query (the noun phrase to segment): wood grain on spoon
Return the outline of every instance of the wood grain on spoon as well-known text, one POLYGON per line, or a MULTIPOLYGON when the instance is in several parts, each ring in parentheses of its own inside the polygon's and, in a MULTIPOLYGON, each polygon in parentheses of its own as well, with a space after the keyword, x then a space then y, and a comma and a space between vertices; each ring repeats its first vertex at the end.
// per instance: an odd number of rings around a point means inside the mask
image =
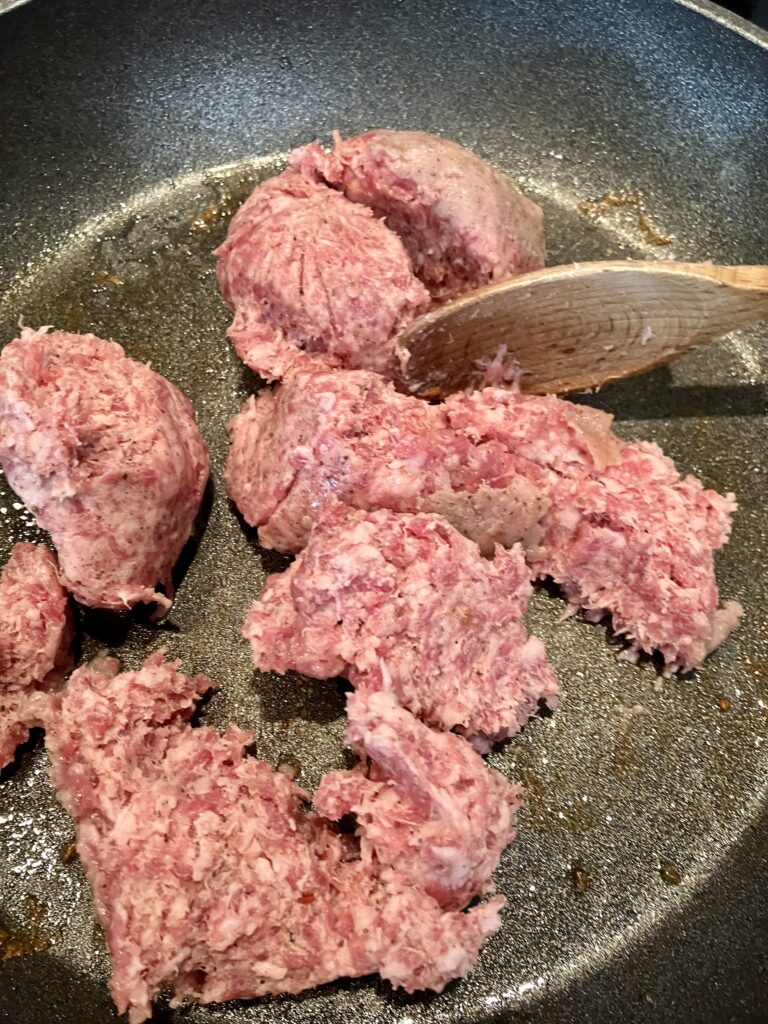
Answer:
POLYGON ((560 394, 589 389, 660 366, 735 329, 768 318, 768 266, 723 266, 666 262, 604 261, 547 268, 478 290, 421 317, 408 327, 399 341, 410 353, 404 386, 413 393, 438 398, 478 382, 478 360, 492 360, 502 344, 523 371, 521 390, 536 394, 560 394))

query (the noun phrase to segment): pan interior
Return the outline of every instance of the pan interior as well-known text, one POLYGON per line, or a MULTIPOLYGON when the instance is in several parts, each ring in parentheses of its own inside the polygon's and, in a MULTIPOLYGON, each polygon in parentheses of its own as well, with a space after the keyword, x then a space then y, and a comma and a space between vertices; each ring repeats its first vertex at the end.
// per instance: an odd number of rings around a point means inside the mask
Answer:
MULTIPOLYGON (((732 541, 717 560, 722 597, 741 600, 746 614, 739 632, 695 674, 662 682, 650 660, 635 666, 616 660, 621 647, 604 626, 587 625, 578 616, 560 622, 565 603, 554 591, 538 588, 528 616, 529 628, 543 639, 562 682, 562 706, 553 716, 532 720, 522 735, 492 755, 493 765, 528 788, 519 838, 505 854, 496 882, 509 901, 501 932, 488 944, 473 975, 443 994, 408 998, 371 979, 336 984, 279 1003, 277 1014, 293 1021, 341 1018, 352 1006, 359 1021, 455 1020, 538 999, 625 948, 669 915, 682 914, 691 893, 709 882, 762 808, 768 776, 768 641, 765 573, 759 570, 768 541, 762 503, 768 490, 764 330, 739 333, 676 364, 585 399, 615 413, 620 434, 659 442, 680 468, 740 500, 732 541)), ((223 236, 231 213, 257 181, 279 170, 285 157, 279 153, 161 183, 50 245, 0 300, 2 340, 16 336, 18 320, 117 339, 134 358, 148 360, 191 398, 213 459, 212 487, 200 531, 168 622, 154 629, 141 617, 81 611, 84 657, 114 650, 127 667, 138 667, 149 651, 164 645, 191 672, 206 672, 222 684, 204 708, 203 720, 221 727, 231 720, 254 730, 256 751, 275 766, 286 761, 299 769, 298 782, 312 789, 325 770, 343 765, 343 689, 336 683, 253 673, 238 628, 268 573, 279 570, 288 560, 261 549, 225 499, 223 472, 227 450, 225 422, 260 382, 235 359, 224 334, 230 317, 217 292, 211 251, 223 236)), ((6 930, 27 937, 33 927, 49 971, 74 976, 107 1018, 108 962, 80 864, 61 860, 75 833, 47 783, 40 737, 26 747, 0 787, 0 881, 6 930)), ((675 241, 663 246, 641 223, 636 204, 625 196, 596 210, 582 204, 599 199, 541 173, 522 179, 523 188, 545 207, 550 263, 628 256, 643 258, 675 257, 675 241)), ((0 558, 4 561, 16 541, 43 537, 0 476, 0 558)), ((274 1020, 275 1001, 178 1011, 163 1020, 274 1020)), ((658 237, 666 232, 648 198, 644 209, 658 237)))

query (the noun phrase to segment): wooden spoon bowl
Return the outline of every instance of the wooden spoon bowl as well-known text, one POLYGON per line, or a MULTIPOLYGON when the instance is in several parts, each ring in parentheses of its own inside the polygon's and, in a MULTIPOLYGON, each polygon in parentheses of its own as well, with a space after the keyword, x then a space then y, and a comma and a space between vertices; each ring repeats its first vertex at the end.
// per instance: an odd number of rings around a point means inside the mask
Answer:
POLYGON ((547 268, 475 291, 415 320, 401 336, 400 343, 410 354, 402 383, 409 392, 435 399, 477 383, 481 374, 477 364, 495 359, 501 345, 506 347, 507 359, 522 368, 521 390, 535 394, 557 394, 594 389, 613 381, 671 362, 691 350, 739 328, 768 317, 768 266, 723 266, 669 262, 604 261, 547 268))

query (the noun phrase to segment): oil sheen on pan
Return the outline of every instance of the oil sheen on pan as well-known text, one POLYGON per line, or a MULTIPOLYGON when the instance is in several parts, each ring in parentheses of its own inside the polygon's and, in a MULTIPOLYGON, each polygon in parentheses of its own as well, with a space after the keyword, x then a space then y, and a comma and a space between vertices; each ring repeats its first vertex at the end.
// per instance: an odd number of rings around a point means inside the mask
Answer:
MULTIPOLYGON (((128 668, 137 668, 149 649, 167 645, 189 673, 204 672, 223 684, 203 707, 202 720, 220 728, 230 721, 256 732, 256 751, 273 765, 291 764, 301 785, 313 789, 324 771, 343 767, 343 693, 333 684, 255 674, 239 627, 267 573, 284 568, 288 560, 261 549, 224 498, 225 422, 259 383, 235 357, 225 336, 230 316, 217 292, 211 250, 222 241, 230 215, 256 182, 282 169, 289 148, 338 124, 348 133, 376 124, 428 128, 467 144, 500 165, 544 210, 550 262, 618 257, 763 261, 755 197, 768 164, 754 135, 760 109, 731 111, 723 79, 704 79, 698 60, 716 38, 748 76, 747 44, 689 11, 655 3, 690 47, 685 60, 641 14, 635 32, 645 33, 645 53, 629 72, 630 43, 601 4, 584 24, 566 4, 563 24, 538 37, 533 9, 520 3, 512 15, 488 6, 493 28, 472 12, 460 13, 463 60, 440 63, 463 99, 450 104, 426 72, 413 73, 427 36, 458 56, 456 29, 416 7, 392 67, 411 68, 388 97, 376 87, 376 49, 367 32, 388 39, 394 25, 383 11, 355 6, 359 37, 346 53, 370 87, 344 102, 321 74, 326 99, 298 98, 285 118, 289 95, 270 99, 263 127, 244 129, 248 105, 225 90, 233 111, 201 89, 225 136, 150 124, 139 100, 132 106, 133 134, 158 135, 141 166, 109 145, 109 175, 83 158, 76 170, 87 190, 64 168, 56 185, 73 195, 70 210, 50 214, 42 234, 32 200, 2 260, 9 279, 0 303, 3 340, 17 335, 17 320, 112 338, 162 373, 193 400, 214 472, 198 533, 169 619, 159 630, 136 613, 120 623, 96 610, 83 617, 83 657, 114 650, 128 668), (579 112, 569 94, 583 64, 566 52, 559 67, 530 56, 556 38, 565 46, 578 26, 609 41, 614 51, 595 71, 631 129, 621 137, 603 100, 585 83, 579 112), (512 72, 494 63, 494 90, 474 73, 495 59, 474 40, 481 23, 495 44, 528 31, 534 44, 519 49, 515 103, 492 103, 499 88, 512 97, 512 72), (735 211, 728 222, 715 183, 715 164, 728 150, 735 211), (697 88, 711 98, 708 155, 689 112, 697 88), (623 193, 642 193, 646 232, 631 203, 583 207, 623 193), (677 93, 666 94, 655 71, 661 61, 679 70, 677 93), (738 126, 746 139, 743 160, 732 143, 738 126), (162 157, 161 126, 175 153, 162 157)), ((597 964, 621 977, 619 962, 670 927, 708 886, 727 891, 760 814, 768 775, 764 748, 768 703, 764 496, 768 482, 764 329, 754 329, 649 376, 609 388, 587 401, 616 414, 619 435, 657 441, 681 468, 740 501, 732 539, 716 566, 722 593, 746 608, 742 628, 695 674, 660 682, 654 663, 625 664, 605 627, 560 617, 565 605, 556 594, 537 588, 525 625, 543 640, 561 681, 561 706, 553 716, 537 718, 491 758, 493 766, 528 789, 518 834, 495 877, 509 902, 501 932, 486 946, 474 973, 438 996, 408 997, 364 978, 285 999, 191 1009, 175 1017, 188 1020, 333 1020, 353 1014, 363 1022, 482 1020, 501 1012, 563 1022, 597 964)), ((39 741, 27 747, 0 792, 1 1013, 22 1021, 111 1021, 106 951, 92 918, 88 887, 72 850, 72 825, 52 794, 39 741)), ((677 1019, 667 955, 626 980, 626 1019, 677 1019)), ((289 81, 307 52, 315 69, 340 67, 333 52, 349 27, 334 24, 283 33, 291 71, 273 72, 272 84, 289 81)), ((4 562, 16 541, 42 539, 3 479, 0 483, 0 556, 4 562)), ((144 65, 169 103, 180 103, 180 86, 159 60, 160 6, 147 16, 144 65)), ((15 12, 16 48, 57 27, 57 15, 45 3, 15 12)), ((72 45, 90 74, 102 68, 82 12, 71 26, 72 45)), ((232 64, 249 66, 245 42, 215 26, 232 64)), ((194 39, 191 26, 181 32, 206 82, 216 66, 194 39)), ((44 146, 56 153, 54 125, 38 111, 44 146)), ((266 10, 250 35, 251 45, 268 31, 266 10)), ((52 41, 41 49, 61 70, 63 58, 52 41)), ((34 99, 18 91, 18 109, 33 112, 34 99)), ((78 108, 72 93, 55 100, 78 108)), ((9 178, 17 203, 25 191, 9 178)))

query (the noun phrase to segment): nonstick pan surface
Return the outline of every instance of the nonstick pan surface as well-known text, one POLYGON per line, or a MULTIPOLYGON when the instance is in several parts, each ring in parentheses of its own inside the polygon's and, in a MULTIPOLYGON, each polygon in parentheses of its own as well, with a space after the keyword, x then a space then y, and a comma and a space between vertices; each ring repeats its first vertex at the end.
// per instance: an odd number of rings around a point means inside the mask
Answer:
MULTIPOLYGON (((213 477, 197 546, 186 553, 177 601, 167 622, 155 629, 142 617, 81 612, 84 658, 111 649, 131 668, 163 644, 191 672, 204 671, 222 683, 203 713, 216 726, 231 720, 256 731, 258 752, 274 764, 292 762, 310 789, 325 770, 342 764, 343 696, 335 684, 254 674, 238 631, 245 610, 281 557, 262 552, 224 497, 225 421, 259 382, 236 361, 224 336, 229 314, 217 293, 211 255, 235 206, 257 181, 279 169, 289 148, 339 127, 346 135, 373 126, 425 129, 462 141, 503 168, 545 208, 550 263, 621 256, 768 263, 768 52, 766 38, 712 9, 656 0, 444 3, 194 2, 95 3, 37 0, 0 17, 0 339, 15 337, 18 321, 110 336, 170 378, 192 399, 213 458, 213 477), (609 193, 622 203, 590 206, 609 193)), ((680 466, 740 500, 732 541, 717 561, 722 594, 745 605, 744 625, 700 672, 660 683, 653 662, 632 666, 615 659, 620 648, 605 627, 560 618, 565 604, 555 591, 537 590, 528 625, 544 639, 562 681, 563 705, 492 756, 495 765, 529 789, 518 840, 506 853, 496 881, 509 900, 502 930, 487 945, 473 974, 439 995, 405 996, 370 978, 335 984, 291 998, 156 1012, 157 1021, 430 1022, 501 1020, 539 1022, 743 1022, 768 1020, 768 622, 768 519, 767 333, 765 327, 739 333, 666 369, 606 389, 589 401, 615 413, 621 435, 658 441, 680 466)), ((108 961, 80 864, 64 854, 75 833, 46 780, 46 757, 38 736, 2 776, 0 799, 0 1019, 25 1024, 99 1024, 116 1018, 106 988, 108 961)), ((31 517, 0 478, 0 560, 18 540, 40 538, 31 517)))

